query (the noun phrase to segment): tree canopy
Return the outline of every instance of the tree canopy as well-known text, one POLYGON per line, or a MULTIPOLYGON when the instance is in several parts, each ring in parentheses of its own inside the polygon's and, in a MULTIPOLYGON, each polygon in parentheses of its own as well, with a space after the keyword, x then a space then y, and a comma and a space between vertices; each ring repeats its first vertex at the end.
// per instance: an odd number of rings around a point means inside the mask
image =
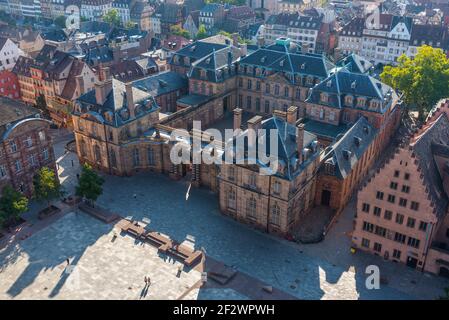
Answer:
POLYGON ((398 58, 398 64, 396 67, 390 66, 386 66, 380 76, 383 82, 402 92, 405 103, 409 105, 417 108, 420 120, 424 120, 427 114, 434 105, 441 99, 449 96, 449 61, 442 50, 425 45, 417 49, 419 50, 414 58, 410 58, 404 55, 398 58))
POLYGON ((121 21, 118 10, 114 8, 112 9, 111 9, 105 14, 102 16, 103 21, 116 26, 120 26, 121 22, 121 21))
POLYGON ((199 40, 203 39, 209 36, 208 35, 208 34, 206 29, 204 25, 202 24, 201 23, 198 29, 198 32, 196 36, 196 39, 199 40))
POLYGON ((98 197, 102 194, 102 186, 105 180, 97 174, 92 168, 92 167, 87 164, 83 165, 83 166, 78 185, 76 188, 76 195, 83 197, 93 202, 95 202, 98 197))
POLYGON ((58 16, 56 19, 55 17, 54 24, 60 28, 66 28, 66 17, 64 16, 58 16))
POLYGON ((52 170, 47 167, 42 167, 35 175, 33 178, 34 198, 39 201, 45 201, 49 204, 51 200, 58 198, 62 195, 61 186, 53 170, 52 170))
POLYGON ((172 26, 171 26, 170 30, 173 35, 176 35, 181 36, 187 39, 190 39, 190 34, 189 32, 178 25, 174 25, 172 26))
POLYGON ((46 100, 44 95, 40 94, 40 95, 36 97, 36 101, 35 106, 37 109, 41 110, 43 115, 47 118, 49 118, 50 117, 49 112, 47 108, 47 105, 46 100))
POLYGON ((13 189, 11 186, 8 185, 3 188, 2 193, 0 200, 0 225, 4 225, 18 220, 20 217, 20 215, 28 210, 28 199, 21 193, 13 189))

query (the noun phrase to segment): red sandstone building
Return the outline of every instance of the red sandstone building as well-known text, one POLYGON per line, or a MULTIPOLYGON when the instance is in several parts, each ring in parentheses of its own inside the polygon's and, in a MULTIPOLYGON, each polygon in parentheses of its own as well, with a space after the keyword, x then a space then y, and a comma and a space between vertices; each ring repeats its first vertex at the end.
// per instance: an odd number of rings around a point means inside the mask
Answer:
POLYGON ((41 118, 38 110, 22 103, 8 98, 0 97, 0 133, 1 137, 0 150, 0 191, 4 186, 9 185, 22 192, 27 196, 32 196, 32 180, 34 175, 39 168, 46 166, 56 171, 55 164, 55 159, 52 146, 52 141, 48 131, 50 122, 41 118))
POLYGON ((398 147, 385 164, 373 176, 358 193, 355 227, 352 240, 355 247, 381 256, 385 259, 404 263, 411 267, 449 277, 449 223, 447 216, 449 200, 447 191, 449 186, 449 121, 446 113, 449 109, 449 104, 444 105, 428 119, 425 125, 412 136, 408 142, 398 147))
POLYGON ((19 99, 20 97, 20 88, 17 75, 12 72, 8 70, 3 70, 5 71, 0 71, 0 96, 3 96, 8 97, 12 99, 19 99))

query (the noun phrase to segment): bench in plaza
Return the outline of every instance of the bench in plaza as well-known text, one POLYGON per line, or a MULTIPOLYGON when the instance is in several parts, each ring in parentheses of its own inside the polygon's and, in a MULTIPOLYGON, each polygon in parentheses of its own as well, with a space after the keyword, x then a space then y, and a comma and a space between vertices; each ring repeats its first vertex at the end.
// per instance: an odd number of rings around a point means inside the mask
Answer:
POLYGON ((118 219, 119 217, 118 215, 110 212, 100 207, 93 207, 83 202, 79 204, 78 208, 82 211, 106 223, 110 223, 118 219))
POLYGON ((176 243, 167 252, 181 260, 185 265, 190 266, 191 266, 196 262, 202 257, 202 252, 200 251, 192 251, 191 249, 184 246, 176 243))
POLYGON ((172 243, 170 239, 167 237, 160 234, 156 232, 147 232, 145 235, 145 240, 158 247, 158 248, 165 245, 169 244, 170 248, 172 244, 172 243))
POLYGON ((136 238, 140 238, 145 233, 145 229, 142 226, 138 225, 137 225, 132 221, 128 223, 121 227, 122 230, 136 237, 136 238))

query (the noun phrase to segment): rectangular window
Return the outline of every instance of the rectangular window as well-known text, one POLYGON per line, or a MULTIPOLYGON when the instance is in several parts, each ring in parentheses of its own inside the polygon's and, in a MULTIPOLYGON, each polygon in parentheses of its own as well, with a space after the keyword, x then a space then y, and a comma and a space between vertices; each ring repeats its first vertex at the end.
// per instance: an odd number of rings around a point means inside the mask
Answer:
POLYGON ((391 220, 392 218, 392 211, 388 210, 385 210, 384 214, 384 218, 387 220, 391 220))
POLYGON ((10 144, 11 152, 16 152, 17 150, 17 146, 15 142, 16 141, 11 141, 10 144))
POLYGON ((1 165, 0 168, 0 176, 2 177, 6 176, 6 167, 3 165, 1 165))
POLYGON ((384 194, 383 192, 379 191, 377 191, 376 196, 377 199, 382 200, 383 200, 384 194))
POLYGON ((410 187, 406 185, 403 185, 402 188, 402 192, 407 193, 411 192, 410 191, 410 187))
POLYGON ((364 222, 363 225, 363 230, 368 232, 373 233, 374 231, 374 225, 370 223, 366 222, 364 222))
POLYGON ((374 207, 373 215, 374 214, 376 216, 380 217, 381 213, 381 208, 377 207, 374 207))
POLYGON ((375 229, 375 234, 380 236, 382 237, 386 237, 387 229, 379 226, 376 226, 375 229))
POLYGON ((373 246, 374 251, 378 252, 380 253, 382 249, 382 245, 379 243, 375 242, 374 244, 374 248, 373 246))
POLYGON ((418 249, 420 244, 420 240, 410 237, 409 237, 407 242, 408 246, 415 248, 417 248, 418 249))
POLYGON ((395 170, 394 175, 394 177, 397 177, 395 178, 399 177, 400 173, 398 170, 395 170))
POLYGON ((396 249, 394 249, 393 254, 393 258, 398 259, 400 259, 401 255, 401 251, 400 251, 396 249))
POLYGON ((425 221, 420 221, 419 229, 420 231, 424 231, 424 233, 427 229, 428 223, 424 222, 425 221))
POLYGON ((16 172, 22 171, 21 170, 22 168, 20 160, 16 160, 15 162, 15 166, 16 172))
POLYGON ((407 206, 407 199, 404 198, 400 198, 399 203, 400 206, 405 207, 407 206))
POLYGON ((404 179, 407 180, 409 180, 410 176, 410 174, 409 173, 405 173, 404 175, 404 179))
POLYGON ((409 217, 407 220, 407 227, 412 228, 416 227, 415 226, 415 222, 417 221, 413 218, 409 217))
POLYGON ((396 223, 402 225, 404 220, 404 215, 397 213, 396 216, 396 223))
POLYGON ((419 209, 419 203, 414 201, 412 201, 411 204, 410 208, 415 211, 418 211, 419 209))
POLYGON ((44 160, 48 160, 49 159, 49 155, 48 150, 46 147, 43 151, 43 158, 44 160))
POLYGON ((369 213, 370 209, 370 205, 366 203, 363 203, 362 207, 362 211, 368 213, 369 213))
POLYGON ((390 194, 389 193, 387 201, 391 203, 395 203, 395 196, 390 194))
POLYGON ((405 243, 406 237, 405 235, 398 232, 395 232, 394 241, 401 243, 405 243))
POLYGON ((362 247, 369 248, 370 246, 370 240, 363 238, 362 237, 362 241, 361 243, 362 247))
POLYGON ((398 184, 397 183, 392 181, 390 184, 390 188, 394 190, 397 190, 398 184))

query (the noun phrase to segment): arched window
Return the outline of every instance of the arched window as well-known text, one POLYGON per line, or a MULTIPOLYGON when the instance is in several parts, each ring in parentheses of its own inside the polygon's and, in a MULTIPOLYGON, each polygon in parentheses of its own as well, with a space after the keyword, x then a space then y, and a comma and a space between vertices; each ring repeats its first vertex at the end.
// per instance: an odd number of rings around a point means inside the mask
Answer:
POLYGON ((136 147, 133 151, 133 163, 134 167, 139 166, 140 164, 140 158, 139 149, 137 148, 136 147))
POLYGON ((266 114, 270 113, 270 104, 269 100, 265 100, 265 113, 268 113, 266 114))
POLYGON ((110 155, 111 165, 114 169, 115 168, 117 167, 117 163, 115 151, 113 150, 111 150, 110 155))
POLYGON ((278 226, 280 225, 280 208, 278 204, 276 203, 275 202, 271 209, 270 222, 272 224, 278 226))
POLYGON ((82 156, 85 157, 87 156, 86 142, 83 140, 82 139, 80 146, 81 151, 80 149, 80 151, 82 156))

